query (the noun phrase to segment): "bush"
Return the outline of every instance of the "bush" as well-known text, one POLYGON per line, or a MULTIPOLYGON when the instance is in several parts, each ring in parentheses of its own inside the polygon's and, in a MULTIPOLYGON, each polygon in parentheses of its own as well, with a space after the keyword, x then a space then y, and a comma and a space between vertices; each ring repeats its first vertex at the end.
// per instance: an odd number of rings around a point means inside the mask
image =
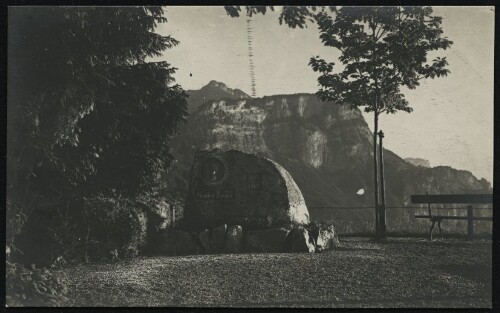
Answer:
POLYGON ((71 302, 67 295, 68 290, 66 278, 47 269, 43 268, 42 269, 33 267, 29 269, 19 264, 6 262, 6 306, 69 306, 71 302))
POLYGON ((28 217, 23 206, 17 203, 13 203, 9 198, 6 203, 6 209, 7 207, 6 214, 6 243, 9 245, 13 243, 15 237, 21 232, 24 225, 28 217))
POLYGON ((84 216, 85 226, 80 230, 84 252, 85 261, 94 260, 125 258, 137 256, 141 249, 146 244, 147 226, 146 216, 139 204, 132 200, 123 198, 93 197, 84 200, 84 216))
POLYGON ((23 228, 27 221, 29 212, 26 205, 22 205, 10 199, 7 199, 6 204, 6 258, 7 260, 11 259, 11 255, 22 255, 22 251, 18 249, 14 242, 17 236, 22 232, 23 228))
POLYGON ((17 241, 24 255, 17 257, 17 261, 24 264, 35 264, 49 266, 57 259, 61 257, 71 263, 122 259, 136 256, 145 244, 146 240, 146 217, 140 204, 130 199, 115 197, 96 196, 69 203, 55 203, 43 209, 39 208, 32 213, 20 237, 17 241))

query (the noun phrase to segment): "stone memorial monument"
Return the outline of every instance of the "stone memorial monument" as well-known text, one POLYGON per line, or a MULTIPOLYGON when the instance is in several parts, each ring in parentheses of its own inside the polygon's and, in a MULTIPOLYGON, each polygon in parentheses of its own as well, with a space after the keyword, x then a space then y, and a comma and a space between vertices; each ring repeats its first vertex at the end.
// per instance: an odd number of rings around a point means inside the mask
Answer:
POLYGON ((289 173, 277 163, 265 157, 249 154, 234 150, 223 152, 217 149, 196 152, 190 175, 189 188, 184 210, 184 224, 188 229, 197 230, 215 227, 222 224, 235 225, 240 225, 247 229, 257 229, 295 225, 301 225, 309 223, 309 214, 302 193, 289 173))
POLYGON ((265 157, 244 153, 236 150, 222 151, 216 149, 196 152, 190 174, 189 187, 184 208, 182 220, 173 227, 160 231, 157 241, 158 253, 170 255, 209 253, 272 252, 318 252, 331 249, 339 244, 338 239, 333 226, 325 227, 309 222, 309 215, 302 193, 289 173, 277 163, 265 157))

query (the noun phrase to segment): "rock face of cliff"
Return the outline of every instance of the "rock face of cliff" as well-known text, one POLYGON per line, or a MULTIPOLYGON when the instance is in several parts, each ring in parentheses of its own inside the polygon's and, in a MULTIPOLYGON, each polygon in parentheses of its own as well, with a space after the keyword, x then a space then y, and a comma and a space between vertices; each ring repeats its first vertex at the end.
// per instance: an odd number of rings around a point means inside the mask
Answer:
MULTIPOLYGON (((180 189, 188 187, 182 182, 187 180, 189 168, 196 150, 219 148, 223 150, 235 149, 248 153, 260 154, 273 160, 282 165, 292 176, 301 190, 308 206, 332 206, 373 205, 373 165, 372 134, 360 111, 346 106, 320 100, 313 94, 278 95, 259 98, 243 97, 236 91, 233 98, 215 99, 203 101, 200 92, 196 98, 189 99, 192 113, 173 144, 178 163, 176 168, 171 173, 180 189), (358 195, 357 191, 362 188, 366 191, 363 195, 358 195)), ((470 172, 456 170, 449 167, 428 168, 412 165, 388 150, 384 150, 384 157, 387 205, 410 205, 410 195, 428 192, 432 194, 445 193, 482 193, 491 192, 490 185, 487 181, 475 178, 470 172)))

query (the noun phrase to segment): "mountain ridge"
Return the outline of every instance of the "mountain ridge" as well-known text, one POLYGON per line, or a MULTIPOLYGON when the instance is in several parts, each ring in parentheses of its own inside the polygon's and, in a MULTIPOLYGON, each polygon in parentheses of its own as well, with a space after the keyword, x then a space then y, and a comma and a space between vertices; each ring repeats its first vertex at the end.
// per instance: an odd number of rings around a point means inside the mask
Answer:
MULTIPOLYGON (((289 171, 303 192, 308 206, 336 205, 340 206, 373 205, 373 194, 371 190, 373 182, 373 156, 372 133, 359 109, 352 109, 347 106, 319 100, 314 94, 300 93, 289 95, 275 95, 259 98, 243 97, 237 92, 230 92, 224 89, 218 93, 226 95, 223 99, 207 99, 214 94, 215 83, 210 88, 200 89, 197 97, 188 99, 193 110, 186 125, 182 127, 180 135, 175 138, 173 145, 176 157, 180 160, 177 172, 178 177, 186 177, 195 150, 218 148, 223 150, 234 149, 249 153, 259 153, 276 161, 289 171), (362 188, 366 191, 364 195, 357 195, 357 191, 362 188), (212 94, 204 95, 208 91, 212 94)), ((469 171, 457 170, 446 166, 430 168, 416 166, 409 163, 390 150, 384 149, 384 157, 387 204, 396 206, 410 205, 410 194, 426 193, 482 193, 491 192, 491 184, 484 179, 479 180, 469 171)))
POLYGON ((185 92, 189 95, 188 102, 188 112, 191 113, 197 110, 200 105, 205 102, 212 100, 228 98, 232 99, 245 98, 249 98, 251 97, 240 89, 233 89, 229 88, 225 83, 219 82, 215 80, 211 80, 209 83, 198 90, 188 90, 185 92))

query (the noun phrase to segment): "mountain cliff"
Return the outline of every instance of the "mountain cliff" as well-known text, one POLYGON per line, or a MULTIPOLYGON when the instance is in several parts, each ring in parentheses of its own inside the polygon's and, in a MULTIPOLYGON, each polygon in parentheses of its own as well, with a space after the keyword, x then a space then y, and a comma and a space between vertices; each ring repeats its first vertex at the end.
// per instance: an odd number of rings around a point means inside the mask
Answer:
POLYGON ((229 88, 223 83, 212 80, 207 85, 203 87, 199 90, 187 90, 186 92, 189 96, 189 104, 188 111, 191 113, 195 111, 201 103, 211 100, 224 99, 233 99, 250 98, 250 96, 244 92, 238 89, 233 89, 229 88))
MULTIPOLYGON (((372 133, 359 110, 329 102, 323 102, 312 94, 277 95, 258 98, 252 98, 240 91, 230 91, 223 83, 211 82, 189 98, 191 114, 186 125, 181 130, 181 134, 174 139, 173 146, 178 162, 171 174, 179 191, 185 190, 188 172, 195 150, 218 148, 223 150, 236 149, 244 152, 261 154, 277 162, 289 171, 302 191, 308 206, 322 206, 331 205, 340 206, 373 205, 373 164, 372 133), (356 193, 359 189, 365 189, 363 196, 356 193), (217 86, 222 86, 221 92, 216 92, 217 86), (218 94, 224 94, 220 99, 214 98, 218 94), (204 95, 206 90, 210 90, 210 95, 204 95)), ((429 168, 414 165, 404 160, 391 151, 384 149, 384 156, 387 206, 410 205, 410 195, 428 192, 432 194, 447 193, 482 193, 491 192, 490 184, 483 179, 478 181, 470 172, 457 170, 444 166, 429 168)))
POLYGON ((426 167, 427 168, 431 167, 429 161, 421 158, 405 158, 404 160, 407 162, 412 164, 416 166, 426 167))

